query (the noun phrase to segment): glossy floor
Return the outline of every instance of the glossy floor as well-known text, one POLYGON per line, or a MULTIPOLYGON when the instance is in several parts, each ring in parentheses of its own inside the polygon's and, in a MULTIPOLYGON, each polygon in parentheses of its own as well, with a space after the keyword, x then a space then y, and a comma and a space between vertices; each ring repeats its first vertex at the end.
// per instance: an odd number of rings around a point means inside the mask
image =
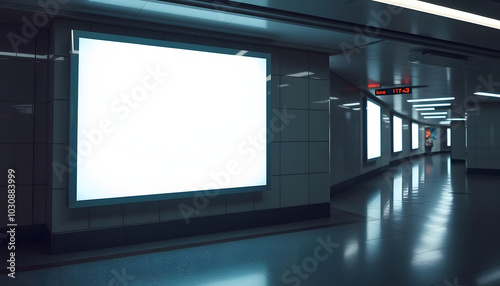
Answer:
MULTIPOLYGON (((57 260, 53 267, 43 267, 35 270, 18 272, 15 285, 183 285, 214 286, 337 285, 500 285, 500 177, 466 176, 463 163, 452 163, 448 155, 435 155, 406 162, 393 167, 386 173, 361 183, 332 198, 332 218, 328 219, 188 239, 195 243, 189 247, 175 247, 170 250, 156 251, 170 242, 158 242, 149 246, 132 246, 120 249, 122 255, 109 259, 75 261, 83 257, 95 257, 96 253, 119 251, 110 249, 39 258, 57 260), (134 252, 139 247, 144 252, 134 252)), ((3 274, 0 283, 9 282, 3 274)))

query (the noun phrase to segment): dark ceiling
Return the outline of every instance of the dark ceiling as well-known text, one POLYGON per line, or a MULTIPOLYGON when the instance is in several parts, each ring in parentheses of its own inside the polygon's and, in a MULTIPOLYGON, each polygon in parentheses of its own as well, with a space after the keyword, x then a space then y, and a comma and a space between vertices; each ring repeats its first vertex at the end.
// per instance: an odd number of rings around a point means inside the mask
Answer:
MULTIPOLYGON (((109 17, 137 22, 150 22, 205 30, 209 32, 241 35, 262 39, 272 43, 330 53, 330 67, 333 72, 359 88, 374 95, 374 87, 427 86, 414 89, 411 95, 382 96, 378 97, 397 112, 420 121, 438 124, 440 119, 425 119, 405 100, 438 97, 455 97, 451 107, 446 109, 449 117, 462 117, 469 101, 499 101, 491 98, 473 96, 475 90, 500 92, 500 30, 466 23, 406 9, 397 8, 368 0, 311 0, 307 1, 291 0, 274 1, 266 0, 227 1, 221 0, 149 0, 59 0, 60 4, 57 10, 57 17, 100 20, 109 17), (451 55, 466 59, 441 62, 441 58, 430 58, 428 63, 408 63, 408 55, 421 51, 427 54, 451 55)), ((468 1, 446 0, 433 0, 429 2, 498 19, 500 18, 500 2, 495 0, 468 1)), ((23 16, 42 10, 37 0, 0 0, 0 14, 4 23, 20 23, 23 16)))

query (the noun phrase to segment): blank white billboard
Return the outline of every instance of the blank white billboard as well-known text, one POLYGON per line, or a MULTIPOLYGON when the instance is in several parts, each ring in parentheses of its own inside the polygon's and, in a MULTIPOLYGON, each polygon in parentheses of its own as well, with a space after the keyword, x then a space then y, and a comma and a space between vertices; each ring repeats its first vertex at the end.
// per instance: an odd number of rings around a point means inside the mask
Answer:
POLYGON ((402 121, 401 117, 393 116, 393 153, 400 152, 403 150, 402 125, 402 121))
POLYGON ((366 140, 367 146, 367 158, 368 160, 380 157, 381 155, 381 109, 379 105, 369 100, 367 100, 366 124, 367 128, 366 140))
POLYGON ((72 178, 74 195, 73 206, 85 206, 88 201, 95 205, 109 203, 109 199, 120 198, 144 198, 151 195, 184 193, 216 189, 237 190, 244 188, 268 185, 266 133, 267 129, 267 71, 268 59, 264 57, 248 56, 244 50, 231 54, 208 51, 183 47, 176 45, 156 45, 106 39, 104 34, 81 33, 76 38, 78 50, 74 52, 72 63, 74 70, 72 77, 74 119, 72 123, 73 138, 72 145, 78 160, 76 171, 72 178), (259 137, 257 146, 253 138, 259 137))

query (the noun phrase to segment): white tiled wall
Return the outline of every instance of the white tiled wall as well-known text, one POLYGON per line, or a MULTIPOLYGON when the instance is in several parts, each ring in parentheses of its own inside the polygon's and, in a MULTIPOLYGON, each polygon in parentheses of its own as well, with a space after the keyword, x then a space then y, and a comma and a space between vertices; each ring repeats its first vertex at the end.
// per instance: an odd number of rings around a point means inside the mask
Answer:
POLYGON ((328 55, 318 53, 214 39, 193 35, 185 35, 171 31, 166 32, 148 31, 108 25, 69 21, 56 19, 51 32, 51 51, 61 57, 58 62, 54 61, 50 62, 51 80, 49 86, 51 95, 48 108, 53 115, 49 119, 49 142, 55 142, 48 147, 50 162, 64 161, 67 155, 67 115, 69 57, 68 52, 70 29, 78 29, 99 32, 153 38, 159 39, 250 50, 270 53, 272 58, 270 87, 271 93, 272 118, 276 118, 282 130, 273 132, 273 140, 268 146, 270 150, 271 189, 265 192, 209 197, 207 205, 200 201, 195 202, 192 198, 167 201, 140 203, 113 206, 109 208, 95 207, 76 209, 68 209, 66 205, 67 183, 67 176, 61 180, 57 180, 52 172, 48 175, 52 187, 48 196, 52 210, 49 214, 52 232, 70 231, 183 219, 179 206, 184 205, 190 207, 204 205, 195 213, 198 217, 329 202, 329 108, 328 99, 330 92, 328 55), (278 114, 289 114, 281 121, 278 114))
POLYGON ((281 152, 280 165, 281 163, 280 173, 281 175, 304 174, 308 173, 308 157, 309 159, 308 148, 309 144, 306 140, 305 142, 282 142, 280 145, 281 152))
POLYGON ((318 141, 322 142, 329 141, 329 110, 309 110, 309 137, 310 141, 318 141))
POLYGON ((330 193, 323 190, 330 189, 330 177, 329 173, 322 172, 320 173, 313 173, 309 174, 309 203, 313 204, 314 203, 321 203, 330 200, 330 193))
POLYGON ((308 97, 303 95, 308 94, 308 88, 309 80, 306 78, 298 78, 292 77, 280 76, 280 91, 281 107, 285 107, 291 109, 303 109, 307 110, 309 102, 308 97))
POLYGON ((331 73, 331 86, 330 91, 332 100, 330 100, 330 136, 331 140, 330 149, 331 159, 330 157, 331 170, 330 177, 331 175, 330 184, 333 185, 345 181, 358 175, 362 172, 360 164, 362 156, 361 131, 361 109, 351 108, 347 109, 342 107, 343 104, 352 103, 357 103, 361 104, 356 108, 361 108, 362 101, 361 92, 340 78, 331 73))
POLYGON ((89 212, 88 208, 72 209, 67 209, 68 194, 68 190, 63 188, 57 189, 51 188, 52 200, 51 218, 52 228, 52 232, 75 231, 88 229, 90 221, 89 220, 89 212))
POLYGON ((466 158, 467 168, 478 169, 491 169, 500 170, 500 103, 479 103, 474 110, 468 110, 467 131, 467 151, 466 158))
POLYGON ((451 159, 454 160, 465 160, 466 156, 466 152, 465 139, 466 138, 465 123, 463 122, 452 122, 450 126, 451 132, 451 140, 452 144, 451 149, 451 159))
MULTIPOLYGON (((309 110, 305 109, 295 109, 289 108, 283 105, 283 109, 286 109, 288 114, 289 114, 295 118, 291 118, 289 124, 285 125, 283 129, 280 133, 281 141, 290 142, 307 142, 309 137, 309 110)), ((307 109, 307 103, 306 106, 307 109)))
MULTIPOLYGON (((16 51, 7 34, 12 33, 22 35, 22 26, 3 23, 0 18, 0 51, 14 54, 11 56, 3 56, 0 65, 0 81, 2 85, 2 92, 0 96, 0 128, 2 132, 0 139, 0 171, 5 180, 0 180, 0 187, 7 193, 7 170, 12 168, 15 172, 16 208, 16 223, 20 226, 24 226, 45 223, 46 165, 47 125, 47 87, 46 83, 47 71, 47 62, 41 59, 37 62, 14 56, 16 51)), ((48 31, 41 27, 35 36, 18 45, 18 53, 47 55, 47 39, 48 31)), ((7 213, 7 197, 0 202, 0 213, 7 213)))
POLYGON ((123 225, 123 205, 113 205, 111 206, 104 206, 91 208, 89 211, 89 228, 101 228, 119 226, 123 225))
POLYGON ((281 186, 281 182, 280 180, 281 176, 277 175, 271 177, 271 190, 266 192, 259 192, 254 194, 254 200, 255 210, 260 210, 278 208, 281 204, 280 202, 281 198, 280 194, 281 186))
POLYGON ((287 207, 308 204, 308 198, 309 194, 308 190, 308 174, 297 174, 295 175, 286 175, 280 176, 281 182, 281 207, 287 207))
POLYGON ((46 221, 46 200, 47 186, 43 184, 36 184, 33 189, 33 224, 36 225, 44 224, 46 221))
MULTIPOLYGON (((125 204, 123 207, 123 223, 126 225, 132 225, 144 223, 159 222, 160 215, 160 205, 158 201, 154 201, 152 202, 143 202, 131 204, 125 204)), ((99 221, 101 217, 96 217, 93 221, 99 221)))

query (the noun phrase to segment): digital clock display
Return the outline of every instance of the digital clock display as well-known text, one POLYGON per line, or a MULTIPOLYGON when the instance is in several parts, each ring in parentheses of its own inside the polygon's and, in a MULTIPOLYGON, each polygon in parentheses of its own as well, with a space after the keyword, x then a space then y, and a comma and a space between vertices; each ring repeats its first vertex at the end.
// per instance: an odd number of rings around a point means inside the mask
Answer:
POLYGON ((375 95, 385 95, 404 94, 408 94, 412 93, 412 91, 411 87, 396 87, 398 88, 380 89, 376 89, 375 91, 375 95))

